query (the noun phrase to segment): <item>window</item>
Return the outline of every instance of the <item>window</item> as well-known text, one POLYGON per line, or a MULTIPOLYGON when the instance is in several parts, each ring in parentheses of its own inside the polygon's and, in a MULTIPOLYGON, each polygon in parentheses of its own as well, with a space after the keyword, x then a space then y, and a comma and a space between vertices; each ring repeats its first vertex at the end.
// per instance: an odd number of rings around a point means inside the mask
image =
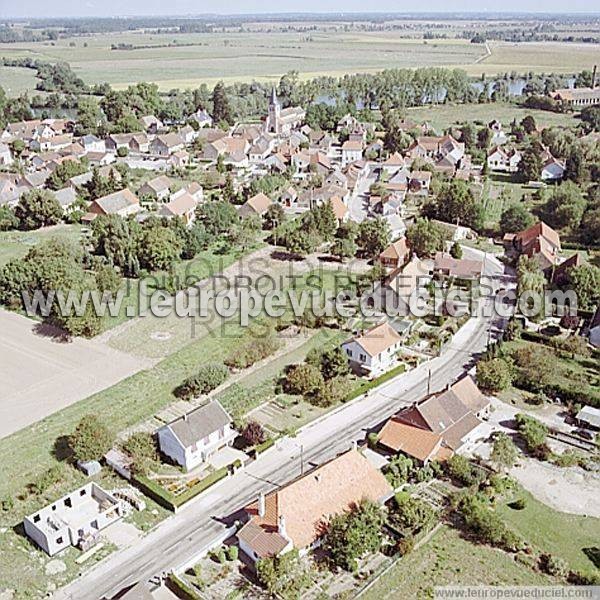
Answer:
POLYGON ((38 514, 36 515, 34 515, 33 520, 34 523, 38 523, 40 520, 40 515, 38 514))
POLYGON ((67 507, 72 508, 72 503, 71 498, 66 498, 64 501, 64 505, 67 507))
POLYGON ((347 355, 350 357, 352 357, 352 350, 348 348, 346 350, 347 355))
POLYGON ((55 511, 56 509, 56 505, 53 505, 51 508, 52 511, 55 511))
POLYGON ((57 545, 58 544, 62 544, 63 543, 63 539, 62 537, 58 537, 56 540, 57 545))
POLYGON ((86 495, 86 491, 87 490, 83 489, 79 491, 80 495, 81 496, 82 496, 86 495))
POLYGON ((366 360, 366 355, 361 353, 359 357, 362 362, 365 362, 366 360))

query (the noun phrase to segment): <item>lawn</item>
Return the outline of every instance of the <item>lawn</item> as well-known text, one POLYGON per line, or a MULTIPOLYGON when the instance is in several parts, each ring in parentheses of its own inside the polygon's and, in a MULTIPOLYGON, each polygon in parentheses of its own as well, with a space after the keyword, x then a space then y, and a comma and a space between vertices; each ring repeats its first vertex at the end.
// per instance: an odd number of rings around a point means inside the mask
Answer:
POLYGON ((555 510, 538 501, 529 493, 523 490, 517 496, 526 498, 526 505, 524 509, 518 510, 512 508, 505 502, 497 508, 497 512, 502 516, 506 523, 539 551, 546 552, 566 560, 571 569, 589 571, 594 570, 594 564, 586 554, 584 549, 595 550, 597 555, 600 550, 600 519, 562 513, 555 510))
POLYGON ((367 592, 360 596, 361 600, 378 600, 402 598, 431 598, 434 586, 455 585, 551 585, 556 583, 551 577, 533 571, 527 566, 515 561, 512 556, 491 547, 473 544, 463 539, 458 531, 447 526, 443 526, 430 541, 400 560, 371 587, 367 592))
POLYGON ((407 108, 407 116, 414 121, 428 121, 434 129, 440 133, 451 126, 468 121, 478 121, 486 124, 495 119, 501 121, 506 130, 514 119, 521 121, 525 116, 530 115, 534 117, 538 125, 542 127, 555 126, 575 126, 579 121, 571 114, 562 114, 545 111, 526 109, 511 103, 499 103, 475 104, 469 104, 468 108, 460 104, 435 105, 417 108, 407 108))
POLYGON ((19 259, 24 257, 30 249, 42 241, 50 239, 55 237, 67 239, 76 242, 80 242, 82 229, 80 225, 66 225, 62 224, 34 231, 18 231, 0 232, 0 267, 13 259, 19 259))
POLYGON ((2 66, 0 69, 0 83, 8 97, 16 97, 28 91, 34 90, 38 81, 36 77, 36 71, 32 69, 16 67, 6 67, 2 66))

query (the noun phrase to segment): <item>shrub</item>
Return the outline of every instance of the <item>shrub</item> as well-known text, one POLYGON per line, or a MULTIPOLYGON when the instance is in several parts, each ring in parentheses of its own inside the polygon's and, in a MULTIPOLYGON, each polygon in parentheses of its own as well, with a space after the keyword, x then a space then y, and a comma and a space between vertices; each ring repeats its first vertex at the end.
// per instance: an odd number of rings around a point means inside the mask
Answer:
POLYGON ((132 434, 123 444, 123 449, 133 460, 134 472, 146 473, 149 469, 150 465, 158 460, 158 452, 156 442, 152 434, 144 431, 140 431, 132 434))
POLYGON ((546 426, 535 418, 525 414, 520 413, 516 415, 515 419, 517 426, 519 432, 525 442, 528 451, 533 452, 540 451, 545 445, 548 430, 546 426))
POLYGON ((514 510, 523 510, 526 506, 526 499, 524 498, 520 498, 508 504, 509 507, 514 510))
POLYGON ((511 383, 511 373, 508 364, 502 358, 490 358, 492 359, 482 360, 477 364, 477 383, 484 391, 493 392, 499 392, 509 387, 511 383))
POLYGON ((485 480, 485 473, 479 468, 474 465, 465 457, 457 454, 454 454, 445 464, 447 473, 454 479, 466 486, 477 485, 485 480))
POLYGON ((347 378, 340 376, 325 381, 318 389, 314 395, 310 399, 311 402, 316 405, 322 407, 328 407, 341 402, 345 401, 351 390, 351 384, 347 378))
POLYGON ((379 438, 377 433, 373 432, 370 432, 367 436, 367 440, 368 446, 369 448, 374 449, 377 447, 379 438))
POLYGON ((227 555, 228 560, 232 561, 236 561, 238 558, 238 547, 234 545, 233 545, 228 548, 227 555))
POLYGON ((224 382, 229 375, 229 371, 226 366, 218 363, 209 363, 201 367, 196 374, 186 379, 173 393, 178 397, 184 399, 190 399, 199 395, 209 393, 224 382))
POLYGON ((249 421, 243 428, 241 432, 242 436, 247 443, 251 445, 257 445, 261 444, 266 441, 267 435, 262 425, 256 421, 249 421))
POLYGON ((99 460, 112 446, 114 438, 106 427, 99 419, 96 415, 90 414, 83 417, 77 426, 74 432, 69 439, 69 444, 74 457, 78 461, 87 462, 93 460, 99 460))
POLYGON ((413 551, 415 543, 413 536, 407 536, 402 538, 397 542, 396 549, 400 556, 404 556, 409 554, 413 551))
POLYGON ((309 395, 314 393, 323 385, 324 381, 323 376, 318 368, 311 364, 300 364, 289 367, 284 384, 284 389, 287 393, 294 394, 299 394, 304 396, 309 395))
POLYGON ((563 577, 567 574, 568 570, 568 566, 566 562, 562 559, 558 557, 554 556, 550 554, 542 554, 540 557, 540 565, 543 571, 553 576, 563 577))
POLYGON ((62 465, 58 464, 40 474, 30 486, 30 490, 37 495, 42 495, 53 486, 61 482, 64 474, 62 465))

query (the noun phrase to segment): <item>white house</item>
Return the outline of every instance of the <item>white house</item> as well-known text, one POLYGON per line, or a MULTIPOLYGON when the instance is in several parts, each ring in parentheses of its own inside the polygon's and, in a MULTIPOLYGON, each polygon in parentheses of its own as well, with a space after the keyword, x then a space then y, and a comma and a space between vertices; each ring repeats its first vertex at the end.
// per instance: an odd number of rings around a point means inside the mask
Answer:
POLYGON ((387 321, 370 329, 342 344, 343 349, 348 357, 351 366, 357 371, 369 374, 374 374, 383 372, 390 368, 396 361, 396 354, 401 346, 401 337, 387 321))
POLYGON ((52 556, 70 546, 75 546, 87 551, 98 540, 99 531, 123 517, 123 507, 120 501, 105 491, 94 482, 90 482, 42 509, 24 518, 25 534, 48 554, 52 556))
POLYGON ((341 150, 342 164, 342 168, 349 164, 362 159, 363 149, 363 145, 362 141, 352 140, 348 140, 343 143, 341 150))
POLYGON ((83 147, 87 153, 91 152, 106 153, 106 146, 105 141, 95 136, 95 135, 90 134, 84 136, 80 139, 80 143, 83 147))
POLYGON ((158 430, 158 439, 160 451, 188 471, 207 461, 210 456, 223 447, 231 445, 237 434, 231 425, 231 418, 218 401, 213 400, 176 419, 158 430))
POLYGON ((517 150, 513 148, 511 149, 505 149, 498 146, 492 149, 487 158, 487 165, 490 170, 506 172, 516 172, 521 159, 521 153, 517 150))
POLYGON ((543 166, 541 174, 541 179, 544 181, 557 181, 561 180, 564 176, 566 169, 565 164, 554 157, 550 156, 543 166))
POLYGON ((10 165, 13 163, 13 159, 10 148, 7 144, 0 143, 0 165, 10 165))
POLYGON ((204 127, 213 127, 213 119, 207 111, 203 109, 199 109, 193 114, 191 118, 197 122, 201 128, 204 127))

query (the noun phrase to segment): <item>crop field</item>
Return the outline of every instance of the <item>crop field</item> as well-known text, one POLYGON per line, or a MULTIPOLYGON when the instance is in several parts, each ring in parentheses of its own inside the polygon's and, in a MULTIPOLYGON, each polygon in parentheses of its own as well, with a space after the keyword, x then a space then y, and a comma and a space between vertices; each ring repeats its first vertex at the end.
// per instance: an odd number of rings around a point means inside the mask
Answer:
POLYGON ((0 84, 8 96, 13 97, 17 96, 25 92, 35 89, 37 81, 34 70, 30 69, 15 67, 0 67, 0 84))
POLYGON ((138 81, 154 81, 164 90, 180 87, 192 87, 204 82, 211 84, 221 79, 227 81, 275 80, 290 70, 297 70, 305 78, 321 75, 338 75, 397 67, 448 66, 466 66, 485 55, 485 48, 462 40, 420 40, 403 38, 393 32, 371 33, 291 33, 179 34, 126 33, 60 39, 54 42, 0 44, 0 57, 28 57, 51 61, 65 61, 88 83, 108 82, 119 88, 138 81), (113 44, 130 44, 139 49, 110 50, 113 44))

